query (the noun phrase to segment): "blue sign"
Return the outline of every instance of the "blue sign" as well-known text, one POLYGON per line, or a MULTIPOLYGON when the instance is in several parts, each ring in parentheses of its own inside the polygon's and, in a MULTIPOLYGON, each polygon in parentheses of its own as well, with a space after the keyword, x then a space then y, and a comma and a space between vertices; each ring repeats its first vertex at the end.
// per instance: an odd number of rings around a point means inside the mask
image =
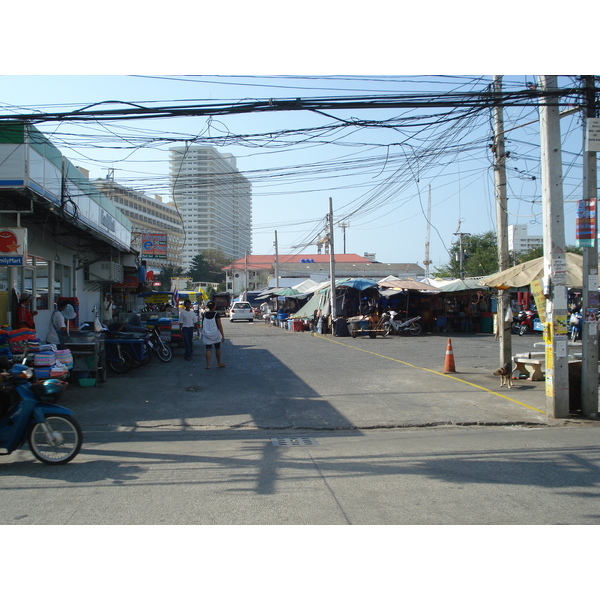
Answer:
POLYGON ((0 265, 5 266, 23 266, 23 256, 5 256, 0 258, 0 265))

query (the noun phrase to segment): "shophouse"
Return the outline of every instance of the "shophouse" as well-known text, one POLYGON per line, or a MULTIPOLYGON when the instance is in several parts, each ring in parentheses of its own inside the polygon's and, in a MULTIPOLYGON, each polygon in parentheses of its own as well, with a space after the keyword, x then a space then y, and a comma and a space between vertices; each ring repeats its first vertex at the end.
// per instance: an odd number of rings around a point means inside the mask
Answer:
POLYGON ((37 310, 36 329, 40 338, 45 339, 51 313, 60 299, 70 298, 78 311, 78 322, 93 320, 95 306, 101 311, 105 294, 121 285, 118 301, 124 309, 134 304, 137 293, 140 266, 137 253, 132 248, 131 222, 41 133, 27 122, 0 122, 0 325, 14 326, 13 316, 19 296, 26 291, 33 296, 32 309, 37 310))

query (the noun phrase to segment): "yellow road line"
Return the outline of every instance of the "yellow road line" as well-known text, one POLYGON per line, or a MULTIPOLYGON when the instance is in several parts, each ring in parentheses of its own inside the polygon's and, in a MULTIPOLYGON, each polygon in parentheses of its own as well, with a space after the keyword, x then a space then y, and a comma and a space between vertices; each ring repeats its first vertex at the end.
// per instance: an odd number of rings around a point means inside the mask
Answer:
POLYGON ((417 369, 421 370, 454 380, 484 391, 539 413, 546 414, 545 411, 533 407, 509 397, 485 387, 470 382, 452 375, 440 372, 430 369, 411 364, 401 360, 393 358, 347 344, 322 336, 313 333, 313 336, 334 343, 363 352, 368 353, 381 358, 392 361, 417 369))

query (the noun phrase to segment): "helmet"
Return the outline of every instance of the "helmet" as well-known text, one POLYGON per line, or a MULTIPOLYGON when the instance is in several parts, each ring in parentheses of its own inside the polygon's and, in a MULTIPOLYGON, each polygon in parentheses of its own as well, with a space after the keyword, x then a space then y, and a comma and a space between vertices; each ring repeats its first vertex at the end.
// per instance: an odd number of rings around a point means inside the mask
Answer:
POLYGON ((32 388, 36 396, 41 400, 48 402, 57 402, 62 396, 68 385, 67 383, 57 379, 48 379, 40 383, 34 384, 32 388))

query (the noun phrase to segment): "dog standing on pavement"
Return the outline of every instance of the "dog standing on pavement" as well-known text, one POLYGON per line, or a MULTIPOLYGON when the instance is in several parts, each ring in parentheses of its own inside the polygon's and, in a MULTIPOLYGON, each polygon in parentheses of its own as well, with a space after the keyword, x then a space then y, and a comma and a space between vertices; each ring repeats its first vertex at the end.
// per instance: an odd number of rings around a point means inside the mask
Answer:
POLYGON ((512 387, 512 378, 511 380, 512 368, 511 363, 506 363, 504 366, 494 371, 493 375, 501 377, 500 387, 503 387, 505 383, 509 389, 512 387))

